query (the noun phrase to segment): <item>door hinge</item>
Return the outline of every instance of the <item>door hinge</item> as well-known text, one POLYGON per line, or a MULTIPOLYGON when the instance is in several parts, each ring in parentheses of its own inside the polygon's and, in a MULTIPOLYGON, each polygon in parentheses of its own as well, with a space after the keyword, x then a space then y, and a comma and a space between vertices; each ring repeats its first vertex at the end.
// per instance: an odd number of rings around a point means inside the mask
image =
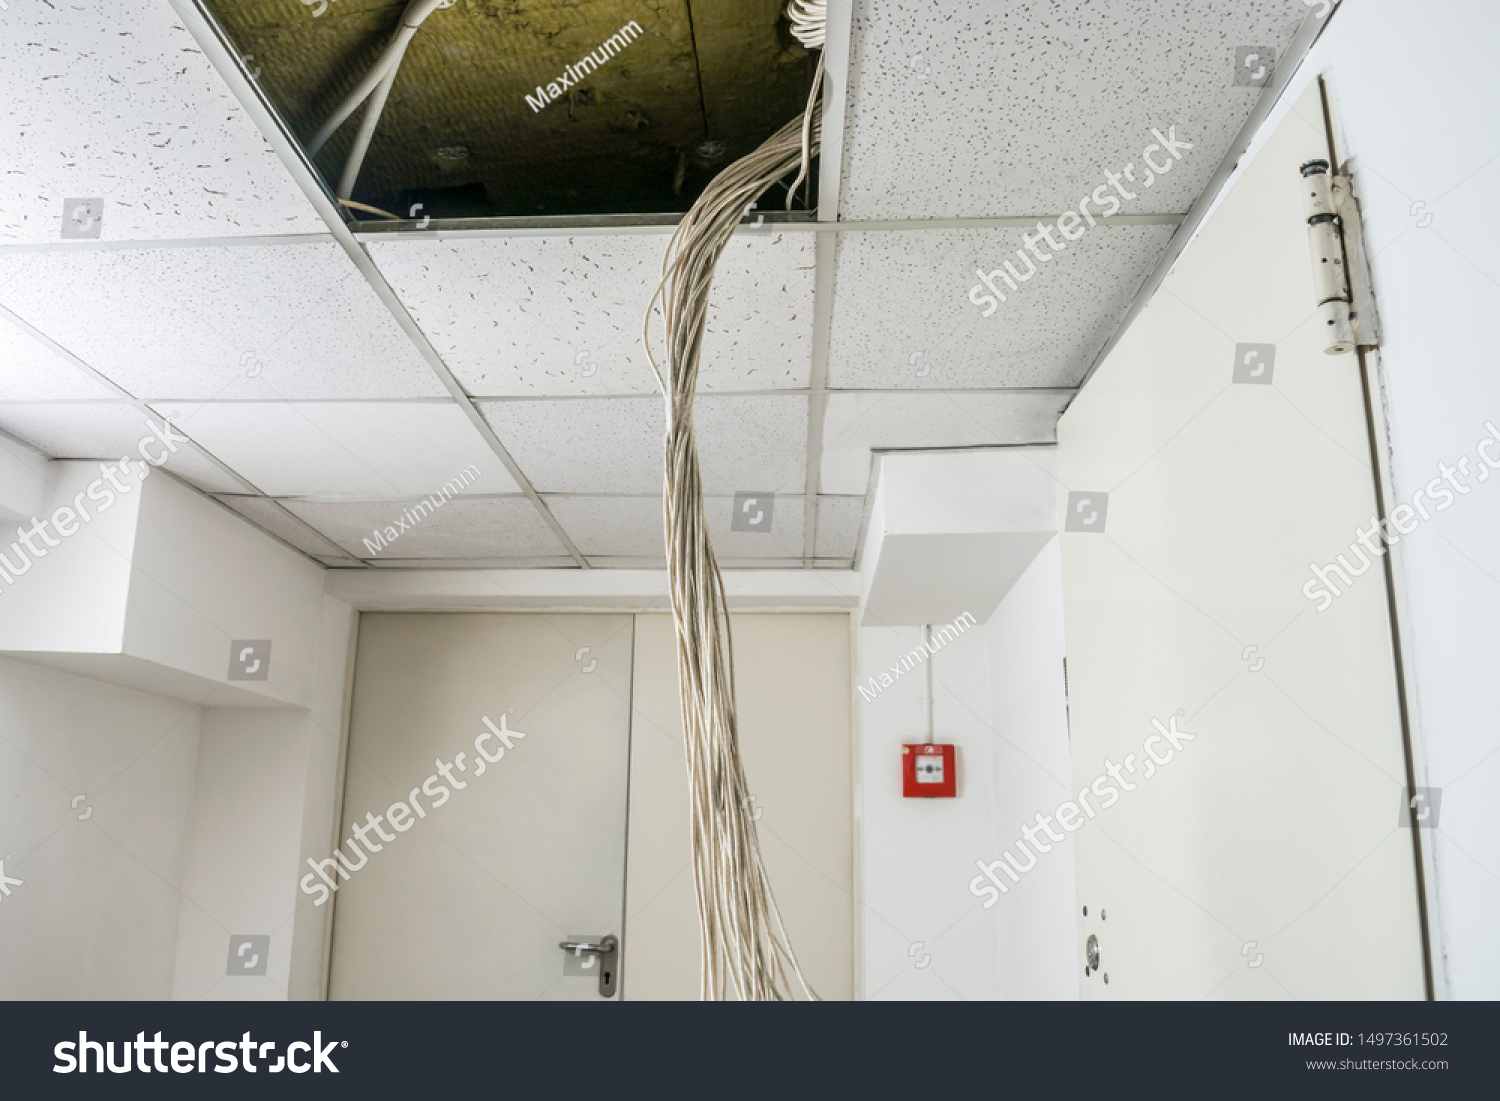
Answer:
POLYGON ((1329 161, 1315 158, 1300 165, 1300 172, 1305 182, 1304 195, 1320 331, 1325 354, 1334 355, 1346 354, 1358 347, 1378 347, 1378 325, 1358 206, 1349 175, 1331 175, 1329 161))

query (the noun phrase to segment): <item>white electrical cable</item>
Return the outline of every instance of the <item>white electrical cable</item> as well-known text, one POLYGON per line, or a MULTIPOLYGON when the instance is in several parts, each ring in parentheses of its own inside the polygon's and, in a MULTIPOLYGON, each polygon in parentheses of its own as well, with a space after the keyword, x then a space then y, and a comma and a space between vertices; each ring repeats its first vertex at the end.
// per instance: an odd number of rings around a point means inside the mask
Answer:
POLYGON ((372 66, 313 136, 306 146, 308 158, 314 158, 328 140, 371 93, 380 91, 367 110, 346 164, 337 197, 346 199, 350 197, 364 156, 406 49, 424 20, 436 10, 452 6, 455 0, 410 0, 395 34, 372 66))
POLYGON ((408 38, 397 55, 387 67, 384 76, 367 103, 358 131, 348 153, 337 192, 339 198, 348 198, 352 196, 352 192, 365 156, 395 80, 408 38))
POLYGON ((793 34, 803 46, 810 50, 823 48, 824 43, 827 12, 827 0, 790 0, 787 12, 793 34))
MULTIPOLYGON (((789 1000, 793 997, 792 975, 806 998, 818 998, 804 977, 780 915, 762 858, 739 748, 727 595, 710 539, 694 425, 694 401, 714 267, 750 204, 796 167, 802 180, 820 141, 819 70, 803 117, 790 122, 754 152, 727 167, 710 182, 673 234, 663 264, 663 276, 649 304, 643 333, 646 355, 667 403, 664 506, 669 582, 677 640, 681 703, 689 778, 694 879, 701 931, 701 997, 719 1000, 726 996, 726 976, 741 1000, 789 1000), (650 347, 649 326, 658 301, 661 305, 666 361, 665 377, 650 347)), ((793 22, 819 4, 793 0, 793 22)))

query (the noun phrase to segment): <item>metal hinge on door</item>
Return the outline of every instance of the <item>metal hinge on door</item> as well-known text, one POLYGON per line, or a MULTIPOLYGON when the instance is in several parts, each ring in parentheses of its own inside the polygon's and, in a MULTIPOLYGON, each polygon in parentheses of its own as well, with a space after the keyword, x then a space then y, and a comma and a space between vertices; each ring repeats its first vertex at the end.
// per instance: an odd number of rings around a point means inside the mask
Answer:
POLYGON ((1331 175, 1329 161, 1315 158, 1302 164, 1299 170, 1305 182, 1304 196, 1318 312, 1325 352, 1330 355, 1347 354, 1357 346, 1371 347, 1379 345, 1376 313, 1358 207, 1349 175, 1331 175))

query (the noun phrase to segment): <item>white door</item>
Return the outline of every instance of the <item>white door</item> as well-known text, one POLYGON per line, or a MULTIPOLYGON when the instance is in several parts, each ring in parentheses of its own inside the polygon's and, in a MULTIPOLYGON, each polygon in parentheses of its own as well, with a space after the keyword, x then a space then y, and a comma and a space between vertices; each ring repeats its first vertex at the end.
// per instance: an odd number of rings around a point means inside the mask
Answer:
POLYGON ((611 958, 558 947, 565 939, 622 937, 632 646, 631 615, 363 614, 360 623, 340 839, 351 871, 327 870, 335 883, 330 999, 601 999, 598 977, 605 967, 622 967, 623 947, 611 958))
POLYGON ((1378 556, 1320 610, 1311 566, 1361 559, 1349 549, 1377 509, 1359 363, 1354 355, 1326 356, 1316 317, 1299 164, 1329 155, 1316 84, 1261 149, 1059 426, 1058 468, 1072 521, 1062 539, 1074 789, 1090 807, 1069 821, 1077 833, 1079 983, 1087 998, 1421 998, 1424 972, 1412 831, 1401 823, 1406 772, 1382 563, 1378 556), (1084 973, 1090 937, 1099 952, 1099 972, 1084 973))

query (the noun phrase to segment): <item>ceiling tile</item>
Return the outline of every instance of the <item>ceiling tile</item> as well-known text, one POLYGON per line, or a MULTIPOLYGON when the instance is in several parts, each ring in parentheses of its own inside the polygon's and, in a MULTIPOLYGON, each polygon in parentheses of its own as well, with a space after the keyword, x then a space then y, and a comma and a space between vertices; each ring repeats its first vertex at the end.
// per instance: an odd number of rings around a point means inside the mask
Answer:
POLYGON ((84 371, 5 319, 0 317, 0 401, 91 399, 117 400, 120 395, 91 377, 84 371))
POLYGON ((849 389, 1057 387, 1076 386, 1115 329, 1175 230, 1170 226, 1098 226, 1071 243, 1053 235, 1066 248, 1052 255, 1043 241, 1034 242, 1048 261, 1035 263, 1038 273, 1012 291, 998 277, 992 281, 1008 298, 988 315, 968 297, 974 287, 981 303, 987 293, 975 270, 989 274, 1008 260, 1021 275, 1030 270, 1015 257, 1026 231, 1015 229, 839 234, 827 385, 849 389))
POLYGON ((322 232, 325 226, 165 0, 99 0, 70 3, 13 3, 0 14, 0 71, 6 74, 6 97, 0 105, 0 240, 39 242, 59 240, 65 199, 102 197, 105 202, 99 236, 105 241, 322 232))
MULTIPOLYGON (((655 494, 662 489, 665 421, 662 400, 656 397, 486 402, 480 408, 539 492, 592 494, 611 493, 655 494)), ((800 494, 805 484, 807 397, 800 395, 735 397, 699 395, 694 415, 706 492, 732 494, 741 490, 800 494)))
POLYGON ((445 485, 462 480, 471 465, 479 471, 450 492, 468 494, 516 492, 519 487, 462 411, 454 404, 304 402, 248 403, 158 403, 152 406, 263 492, 271 496, 372 497, 411 496, 440 493, 445 485))
POLYGON ((1146 190, 1122 179, 1123 189, 1138 196, 1123 207, 1126 214, 1184 212, 1203 188, 1260 94, 1260 88, 1234 85, 1235 49, 1240 46, 1269 46, 1279 58, 1310 7, 1302 0, 1238 0, 1234 3, 1141 4, 1140 0, 1065 0, 1044 4, 1004 4, 989 0, 951 0, 919 5, 900 0, 857 0, 853 23, 840 213, 845 220, 1059 214, 1130 166, 1144 183, 1143 151, 1154 142, 1152 127, 1194 145, 1146 190))
MULTIPOLYGON (((64 403, 0 404, 0 428, 50 457, 60 459, 118 460, 121 456, 138 457, 137 446, 142 439, 155 439, 142 413, 130 403, 64 403)), ((179 445, 177 452, 168 456, 165 468, 200 489, 211 492, 243 492, 248 488, 189 445, 179 445)))
POLYGON ((650 557, 664 562, 663 510, 661 497, 555 497, 543 497, 548 506, 583 555, 650 557))
POLYGON ((1055 442, 1056 423, 1071 394, 976 394, 830 394, 826 409, 820 487, 830 494, 861 495, 868 489, 872 448, 924 448, 1055 442))
MULTIPOLYGON (((664 234, 541 238, 523 237, 452 241, 425 239, 415 232, 390 242, 371 241, 371 254, 458 379, 470 393, 481 396, 657 393, 656 382, 641 346, 642 325, 649 300, 659 280, 668 237, 664 234)), ((741 232, 731 240, 718 265, 706 329, 700 387, 709 391, 807 387, 810 370, 813 288, 813 234, 741 232)))
POLYGON ((126 390, 141 399, 290 399, 447 397, 447 391, 338 245, 318 244, 0 254, 0 302, 126 390))
POLYGON ((252 488, 231 473, 227 472, 217 463, 196 449, 190 448, 181 448, 176 455, 170 457, 165 465, 168 470, 190 484, 207 493, 241 493, 252 488))
MULTIPOLYGON (((545 497, 552 512, 584 556, 649 557, 665 568, 665 542, 662 499, 655 495, 646 497, 545 497)), ((735 497, 708 497, 705 504, 715 555, 721 558, 739 557, 801 559, 803 548, 803 499, 799 496, 775 497, 770 531, 762 532, 732 531, 731 522, 735 497)))
POLYGON ((856 554, 858 537, 863 520, 865 497, 847 497, 821 496, 818 500, 817 527, 815 543, 815 552, 818 557, 830 557, 851 558, 856 554))
POLYGON ((505 559, 564 555, 564 548, 528 498, 522 497, 500 498, 457 498, 424 512, 418 500, 335 502, 283 500, 285 507, 355 556, 368 559, 505 559))
POLYGON ((296 517, 289 514, 275 502, 264 497, 244 496, 221 496, 216 499, 256 525, 309 555, 342 558, 340 548, 310 528, 296 517))

